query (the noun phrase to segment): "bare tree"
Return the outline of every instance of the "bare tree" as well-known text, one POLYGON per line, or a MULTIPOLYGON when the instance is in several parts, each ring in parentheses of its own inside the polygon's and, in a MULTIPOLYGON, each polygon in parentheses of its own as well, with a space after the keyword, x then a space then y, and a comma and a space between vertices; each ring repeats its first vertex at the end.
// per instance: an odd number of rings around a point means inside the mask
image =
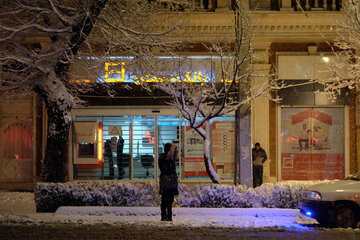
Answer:
POLYGON ((1 2, 0 19, 0 64, 2 69, 0 90, 3 92, 28 90, 37 92, 45 101, 48 118, 47 146, 41 173, 41 180, 52 182, 64 181, 65 174, 64 165, 66 157, 69 127, 71 120, 70 110, 78 100, 73 94, 76 89, 73 85, 69 84, 68 71, 73 56, 77 54, 78 49, 89 34, 98 15, 105 4, 107 0, 69 1, 45 0, 41 1, 19 0, 12 1, 6 0, 1 2))
POLYGON ((327 61, 328 69, 325 75, 327 77, 322 77, 315 80, 316 81, 324 86, 324 91, 330 99, 334 99, 343 93, 344 88, 353 89, 359 86, 360 80, 360 39, 360 2, 351 0, 352 1, 344 1, 342 5, 343 9, 343 18, 339 20, 338 24, 336 25, 337 35, 332 50, 334 57, 327 61))
POLYGON ((187 62, 192 60, 178 52, 172 52, 172 57, 162 64, 160 59, 155 65, 162 68, 153 68, 150 75, 153 78, 157 78, 156 81, 140 81, 143 87, 151 92, 158 88, 170 97, 168 104, 177 107, 184 118, 189 122, 189 126, 195 130, 204 139, 204 161, 207 172, 212 182, 219 184, 220 180, 216 172, 213 168, 210 152, 210 120, 234 111, 241 106, 251 103, 252 100, 259 96, 263 96, 270 97, 269 90, 277 85, 275 81, 265 81, 252 87, 251 79, 255 77, 262 77, 255 73, 251 65, 253 57, 250 43, 251 37, 250 31, 251 27, 249 20, 249 7, 247 1, 236 1, 234 9, 234 24, 235 30, 232 39, 214 39, 209 44, 205 44, 209 56, 208 65, 215 66, 215 73, 209 70, 205 77, 196 73, 196 66, 192 66, 194 70, 189 70, 189 66, 187 62))
POLYGON ((45 158, 42 166, 41 181, 56 182, 65 180, 64 164, 67 157, 67 150, 68 136, 71 119, 70 111, 74 105, 81 103, 78 94, 92 89, 94 85, 103 82, 98 67, 92 59, 102 59, 120 54, 132 56, 136 58, 137 69, 143 69, 149 58, 143 57, 154 48, 162 44, 157 43, 159 35, 163 35, 171 30, 157 28, 155 6, 151 1, 121 0, 79 0, 71 1, 49 0, 5 0, 1 2, 0 17, 0 64, 1 68, 0 93, 9 92, 35 91, 44 99, 48 118, 48 127, 45 158), (89 66, 85 71, 73 72, 69 71, 70 67, 77 69, 89 66), (90 76, 91 80, 86 82, 80 80, 90 76), (91 32, 92 40, 88 39, 91 32))

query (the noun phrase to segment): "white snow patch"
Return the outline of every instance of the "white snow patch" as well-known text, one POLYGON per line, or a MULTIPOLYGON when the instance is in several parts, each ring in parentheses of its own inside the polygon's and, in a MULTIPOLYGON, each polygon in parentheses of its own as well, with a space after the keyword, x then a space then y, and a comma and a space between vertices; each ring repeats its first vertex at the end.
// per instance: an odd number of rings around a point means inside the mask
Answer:
POLYGON ((0 213, 34 213, 36 210, 34 198, 34 193, 30 192, 10 192, 0 191, 0 213))

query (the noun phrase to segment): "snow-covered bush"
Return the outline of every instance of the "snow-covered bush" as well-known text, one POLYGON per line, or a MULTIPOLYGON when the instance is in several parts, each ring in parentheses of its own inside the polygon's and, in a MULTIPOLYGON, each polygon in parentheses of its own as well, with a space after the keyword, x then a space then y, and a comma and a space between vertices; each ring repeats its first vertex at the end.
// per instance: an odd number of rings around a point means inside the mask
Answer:
POLYGON ((177 202, 179 206, 188 207, 206 207, 210 208, 227 207, 244 207, 245 205, 240 193, 244 186, 240 186, 216 185, 196 185, 191 187, 184 185, 180 185, 180 194, 177 202))
MULTIPOLYGON (((38 212, 54 212, 60 206, 159 206, 160 202, 160 198, 158 184, 154 183, 118 183, 114 182, 106 183, 102 182, 84 183, 38 183, 35 188, 35 201, 38 212)), ((224 185, 204 184, 189 185, 179 184, 179 195, 175 203, 176 206, 185 207, 227 208, 234 207, 244 207, 248 208, 255 207, 282 208, 297 208, 297 202, 301 196, 301 191, 308 185, 316 183, 309 181, 289 181, 272 184, 268 183, 256 188, 249 188, 243 185, 235 186, 224 185)))
POLYGON ((35 197, 36 207, 38 212, 55 212, 59 206, 158 206, 160 201, 157 184, 153 183, 149 184, 110 183, 97 183, 38 183, 35 188, 35 197))
POLYGON ((238 186, 218 185, 197 185, 191 186, 181 185, 179 189, 180 190, 180 194, 178 198, 177 204, 182 207, 242 207, 250 208, 255 207, 282 208, 297 208, 297 203, 300 199, 302 190, 307 186, 318 182, 310 181, 288 181, 286 182, 281 182, 274 184, 268 183, 256 188, 248 188, 242 185, 238 186))

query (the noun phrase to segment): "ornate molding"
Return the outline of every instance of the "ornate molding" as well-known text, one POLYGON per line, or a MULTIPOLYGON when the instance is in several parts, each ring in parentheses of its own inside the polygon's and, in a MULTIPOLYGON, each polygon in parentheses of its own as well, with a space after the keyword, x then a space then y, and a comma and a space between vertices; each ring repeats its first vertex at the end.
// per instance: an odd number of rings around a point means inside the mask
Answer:
MULTIPOLYGON (((267 37, 268 41, 272 42, 272 39, 277 39, 281 36, 295 36, 300 38, 308 38, 309 36, 320 37, 319 31, 325 36, 332 38, 335 38, 337 34, 336 31, 337 22, 342 18, 342 12, 325 12, 309 12, 307 18, 303 13, 297 12, 284 12, 274 11, 272 12, 253 12, 251 16, 251 20, 253 32, 253 36, 256 38, 267 37)), ((179 27, 174 36, 191 37, 191 40, 209 40, 209 37, 230 39, 234 33, 234 25, 231 11, 226 13, 188 13, 183 15, 182 18, 185 19, 183 25, 179 27)))

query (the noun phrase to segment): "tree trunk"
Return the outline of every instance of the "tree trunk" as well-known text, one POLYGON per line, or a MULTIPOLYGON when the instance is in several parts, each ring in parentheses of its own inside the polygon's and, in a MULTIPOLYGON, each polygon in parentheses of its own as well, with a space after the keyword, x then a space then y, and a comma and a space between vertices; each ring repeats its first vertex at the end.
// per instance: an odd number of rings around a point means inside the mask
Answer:
POLYGON ((204 124, 205 128, 206 129, 204 129, 200 127, 195 129, 202 137, 204 140, 204 161, 207 173, 213 183, 220 183, 220 179, 213 167, 212 164, 210 152, 210 147, 211 143, 210 138, 210 122, 208 121, 207 120, 204 124))
POLYGON ((43 83, 46 86, 40 85, 35 86, 35 91, 41 95, 45 101, 48 119, 47 137, 45 155, 42 166, 40 176, 40 181, 47 182, 65 182, 65 164, 67 157, 67 151, 69 130, 71 122, 71 111, 73 99, 69 92, 65 88, 61 82, 57 81, 46 81, 50 84, 43 83))

